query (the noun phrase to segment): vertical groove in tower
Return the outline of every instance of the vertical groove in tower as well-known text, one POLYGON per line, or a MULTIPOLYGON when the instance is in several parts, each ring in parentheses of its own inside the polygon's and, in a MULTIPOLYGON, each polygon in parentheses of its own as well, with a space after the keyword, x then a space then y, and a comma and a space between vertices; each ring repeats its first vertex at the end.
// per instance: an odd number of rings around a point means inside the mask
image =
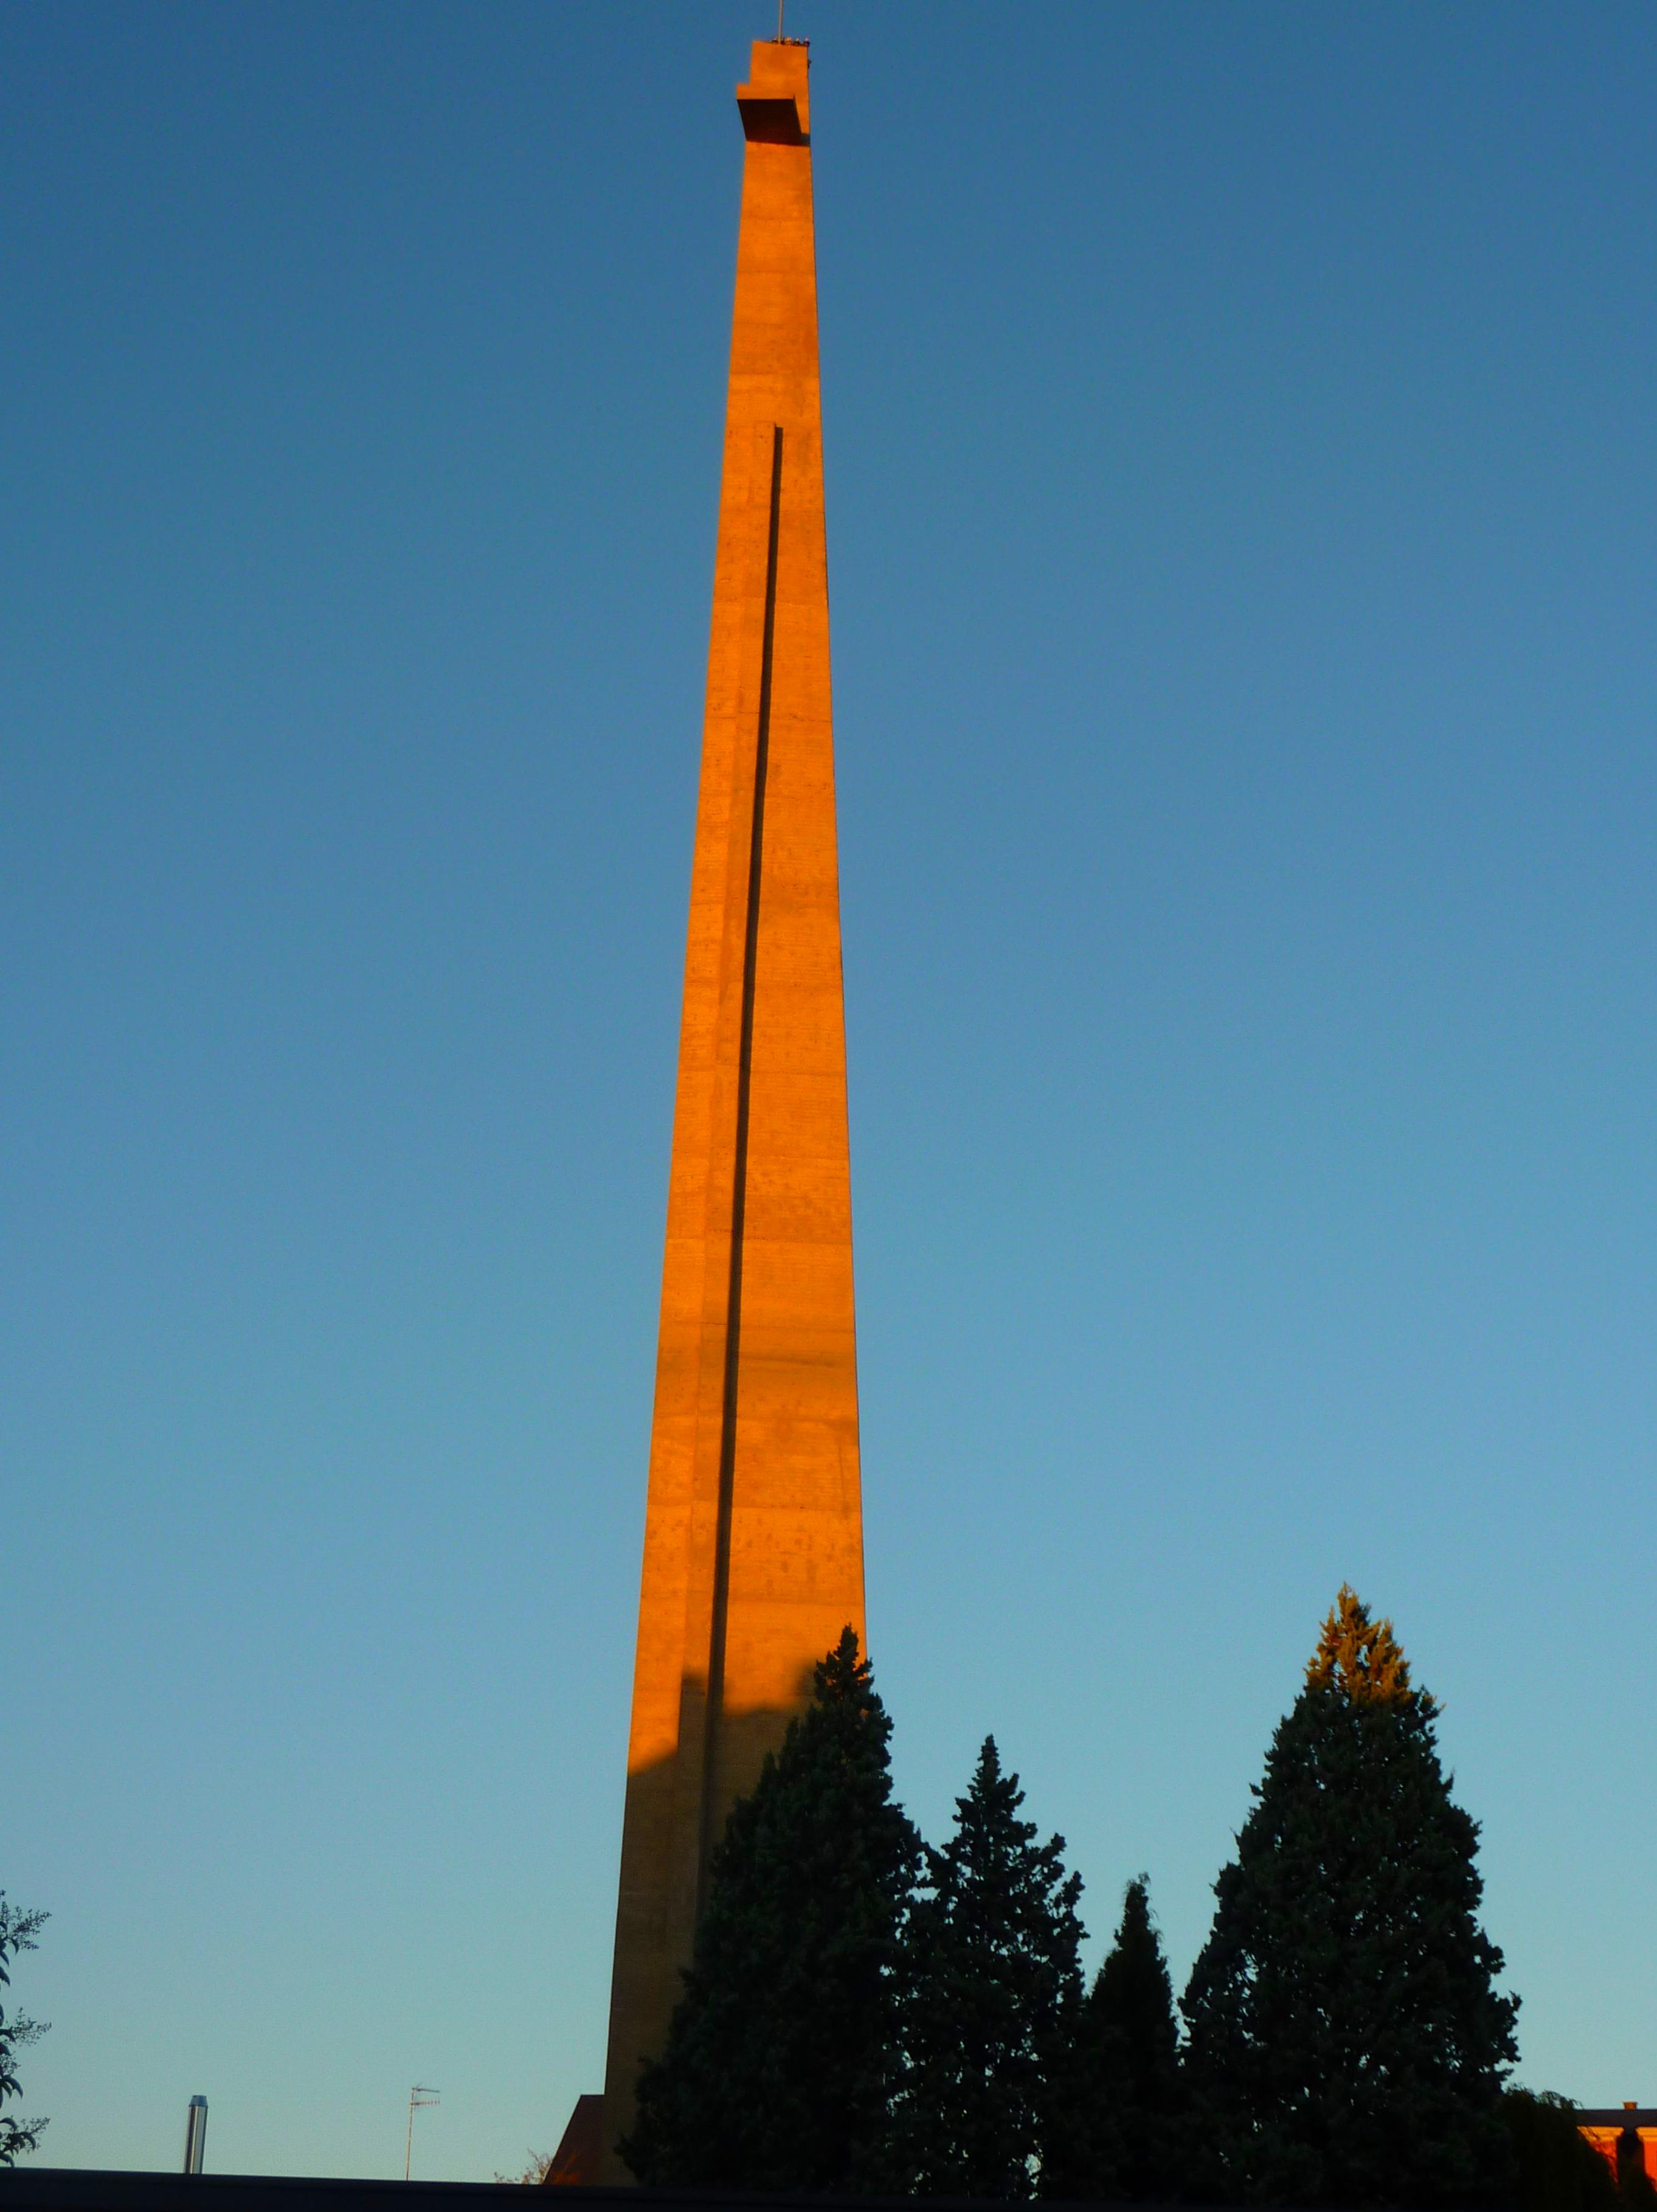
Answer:
POLYGON ((749 83, 737 89, 746 142, 707 697, 694 858, 604 2113, 608 2179, 628 2179, 614 2152, 630 2124, 640 2058, 657 2053, 680 1991, 709 1856, 733 1803, 809 1696, 812 1665, 849 1624, 864 1635, 859 1460, 807 53, 802 41, 756 42, 749 83))

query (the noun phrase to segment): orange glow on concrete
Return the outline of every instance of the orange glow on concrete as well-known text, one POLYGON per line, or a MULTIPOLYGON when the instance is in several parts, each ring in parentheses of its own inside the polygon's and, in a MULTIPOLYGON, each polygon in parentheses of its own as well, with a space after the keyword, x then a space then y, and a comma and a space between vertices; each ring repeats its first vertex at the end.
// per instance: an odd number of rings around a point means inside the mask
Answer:
POLYGON ((628 2179, 613 2144, 630 2124, 640 2057, 660 2050, 689 1960, 708 1850, 810 1692, 811 1668, 845 1626, 864 1632, 859 1458, 807 51, 794 40, 756 43, 749 83, 737 90, 746 141, 701 766, 698 798, 605 2086, 606 2179, 628 2179))

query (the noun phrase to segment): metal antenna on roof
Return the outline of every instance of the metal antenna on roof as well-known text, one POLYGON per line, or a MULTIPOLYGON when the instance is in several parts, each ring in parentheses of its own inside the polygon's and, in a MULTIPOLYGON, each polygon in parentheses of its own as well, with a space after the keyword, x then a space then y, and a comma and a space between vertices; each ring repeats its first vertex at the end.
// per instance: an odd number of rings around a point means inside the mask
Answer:
POLYGON ((784 13, 786 0, 779 0, 777 36, 778 42, 782 41, 783 34, 784 13))
POLYGON ((440 2100, 440 2092, 426 2085, 414 2085, 410 2094, 408 2130, 405 2142, 405 2183, 410 2178, 413 2118, 416 2111, 437 2105, 440 2100))

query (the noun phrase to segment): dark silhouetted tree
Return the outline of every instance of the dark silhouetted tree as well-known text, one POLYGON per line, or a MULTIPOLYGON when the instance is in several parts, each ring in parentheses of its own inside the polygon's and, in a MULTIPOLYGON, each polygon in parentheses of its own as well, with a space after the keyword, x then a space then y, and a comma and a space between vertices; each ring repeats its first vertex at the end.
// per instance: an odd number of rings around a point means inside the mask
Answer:
POLYGON ((1128 1884, 1116 1938, 1082 2005, 1062 2114, 1043 2167, 1042 2192, 1047 2196, 1156 2202, 1174 2197, 1181 2171, 1181 2077, 1178 2031, 1169 1973, 1149 1905, 1148 1878, 1142 1875, 1128 1884))
MULTIPOLYGON (((0 2004, 0 2108, 20 2094, 20 2084, 16 2069, 17 2054, 46 2032, 49 2023, 37 2021, 15 2010, 9 2018, 4 2007, 0 2004)), ((21 1911, 8 1904, 4 1893, 0 1891, 0 1986, 9 1986, 10 1977, 7 1962, 21 1953, 37 1949, 36 1935, 49 1915, 41 1910, 21 1911)), ((12 2166, 19 2154, 34 2150, 47 2124, 42 2117, 22 2121, 0 2110, 0 2165, 12 2166)))
POLYGON ((943 1851, 927 1850, 926 1887, 909 1916, 901 2027, 904 2069, 894 2107, 889 2184, 910 2193, 1023 2197, 1032 2195, 1058 2116, 1082 1993, 1078 1952, 1083 1932, 1076 1911, 1081 1879, 1065 1871, 1061 1836, 1038 1845, 1035 1826, 1017 1817, 1023 1796, 1016 1775, 1003 1775, 994 1741, 986 1738, 968 1793, 957 1801, 955 1830, 943 1851))
POLYGON ((878 2179, 895 2047, 895 1975, 901 1929, 920 1867, 920 1839, 890 1793, 889 1722, 850 1628, 816 1672, 813 1701, 764 1767, 753 1794, 736 1805, 713 1861, 691 1966, 661 2059, 641 2068, 636 2126, 620 2149, 634 2174, 646 2185, 848 2191, 878 2179))
POLYGON ((1571 2100, 1556 2094, 1510 2088, 1503 2094, 1502 2109, 1513 2147, 1517 2212, 1618 2212, 1618 2191, 1611 2164, 1580 2132, 1578 2109, 1571 2100))
POLYGON ((1184 1997, 1194 2189, 1214 2196, 1286 2203, 1463 2205, 1511 2197, 1511 2145, 1502 2112, 1502 2081, 1514 2058, 1515 2001, 1496 1991, 1502 1956, 1478 1926, 1478 1825, 1454 1801, 1436 1751, 1434 1699, 1415 1687, 1389 1622, 1379 1621, 1344 1587, 1326 1624, 1301 1696, 1276 1732, 1234 1860, 1217 1878, 1216 1918, 1184 1997))
POLYGON ((1616 2146, 1616 2189, 1624 2212, 1657 2212, 1657 2186, 1653 2184, 1646 2166, 1644 2147, 1637 2128, 1630 2123, 1619 2132, 1616 2146))
POLYGON ((526 2162, 522 2172, 509 2175, 495 2169, 494 2178, 496 2184, 516 2185, 548 2185, 548 2177, 555 2153, 537 2153, 531 2148, 525 2152, 526 2162))

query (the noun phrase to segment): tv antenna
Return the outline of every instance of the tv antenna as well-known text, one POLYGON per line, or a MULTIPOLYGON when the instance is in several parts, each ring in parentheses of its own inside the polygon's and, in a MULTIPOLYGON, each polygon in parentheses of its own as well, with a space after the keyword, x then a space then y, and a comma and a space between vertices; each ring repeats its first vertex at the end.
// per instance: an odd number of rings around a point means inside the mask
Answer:
POLYGON ((410 2094, 408 2129, 405 2148, 405 2182, 410 2179, 413 2119, 416 2111, 440 2104, 440 2091, 424 2085, 412 2086, 410 2094))

